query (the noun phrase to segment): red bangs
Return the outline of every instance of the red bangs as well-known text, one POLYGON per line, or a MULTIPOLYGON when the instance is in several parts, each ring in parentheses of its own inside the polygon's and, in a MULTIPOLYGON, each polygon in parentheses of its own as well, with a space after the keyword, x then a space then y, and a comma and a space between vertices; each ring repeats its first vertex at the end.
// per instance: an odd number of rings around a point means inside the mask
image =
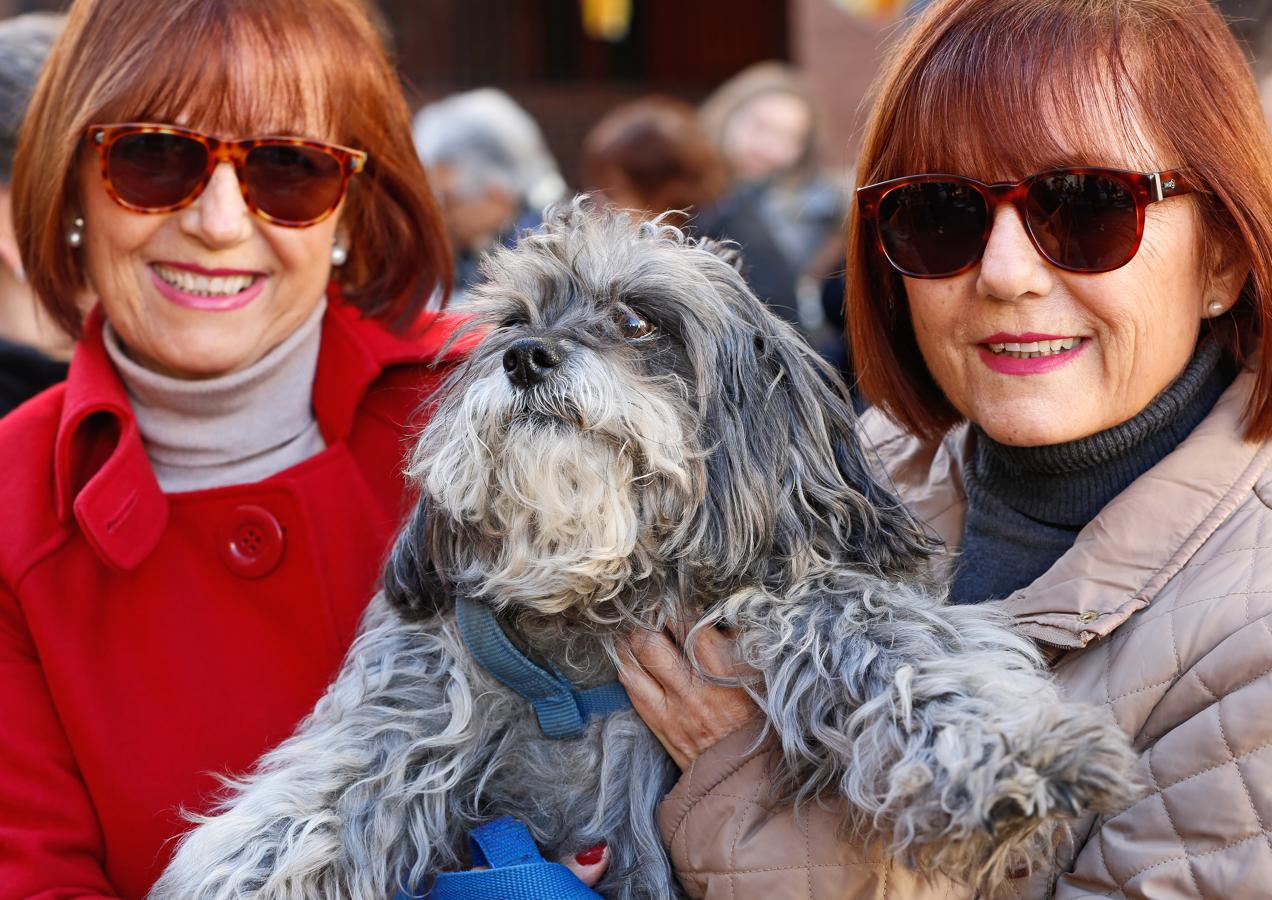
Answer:
POLYGON ((1124 42, 1120 30, 1083 13, 1084 4, 1075 1, 1060 15, 1042 8, 1024 9, 1007 34, 991 15, 973 16, 934 36, 894 107, 895 119, 888 128, 904 138, 880 147, 865 183, 924 172, 949 172, 991 181, 1012 180, 1057 166, 1168 167, 1176 162, 1163 158, 1175 154, 1167 135, 1141 130, 1148 124, 1142 94, 1147 73, 1137 60, 1139 49, 1124 42))
MULTIPOLYGON (((347 18, 322 14, 332 7, 298 0, 220 0, 216 2, 176 2, 164 4, 145 29, 128 36, 134 46, 118 47, 113 55, 127 63, 107 72, 96 85, 88 105, 96 122, 147 121, 190 125, 226 136, 289 134, 346 142, 351 139, 344 121, 360 99, 355 77, 360 67, 359 40, 351 35, 347 18)), ((93 13, 105 14, 105 4, 97 4, 93 13)))

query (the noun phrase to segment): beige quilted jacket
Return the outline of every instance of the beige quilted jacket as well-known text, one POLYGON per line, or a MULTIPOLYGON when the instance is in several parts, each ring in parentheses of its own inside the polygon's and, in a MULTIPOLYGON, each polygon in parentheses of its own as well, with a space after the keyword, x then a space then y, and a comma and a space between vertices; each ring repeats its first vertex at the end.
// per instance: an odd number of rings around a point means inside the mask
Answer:
MULTIPOLYGON (((1003 602, 1022 630, 1057 651, 1054 673, 1069 697, 1109 706, 1138 749, 1146 793, 1132 806, 1104 820, 1081 822, 1060 846, 1051 870, 1019 878, 997 894, 1002 897, 1272 898, 1272 483, 1272 445, 1241 441, 1241 416, 1254 379, 1243 373, 1209 415, 1176 450, 1112 501, 1047 573, 1003 602)), ((750 734, 738 733, 720 743, 689 768, 661 808, 661 825, 682 883, 692 896, 733 900, 835 900, 842 898, 957 898, 970 896, 965 888, 945 880, 925 881, 877 852, 836 838, 833 814, 813 808, 803 820, 766 804, 765 755, 746 756, 750 734)), ((972 434, 964 426, 936 446, 923 446, 874 413, 865 425, 901 495, 919 517, 953 548, 961 535, 965 503, 961 475, 972 434)))

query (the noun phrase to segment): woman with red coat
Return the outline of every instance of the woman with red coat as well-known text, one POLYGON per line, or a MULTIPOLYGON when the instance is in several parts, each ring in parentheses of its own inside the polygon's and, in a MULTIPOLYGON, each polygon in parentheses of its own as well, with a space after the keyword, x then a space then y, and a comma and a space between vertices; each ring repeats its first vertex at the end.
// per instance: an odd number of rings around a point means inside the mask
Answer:
POLYGON ((374 586, 388 544, 408 504, 400 468, 422 398, 457 354, 444 348, 454 320, 423 312, 423 302, 449 279, 449 259, 435 205, 412 145, 408 109, 374 30, 357 0, 78 0, 46 66, 28 115, 15 167, 14 206, 26 272, 43 305, 79 343, 67 380, 0 420, 0 755, 0 898, 138 897, 146 893, 191 813, 208 809, 224 773, 242 773, 310 710, 342 659, 374 586), (82 325, 76 305, 86 294, 97 306, 82 325))

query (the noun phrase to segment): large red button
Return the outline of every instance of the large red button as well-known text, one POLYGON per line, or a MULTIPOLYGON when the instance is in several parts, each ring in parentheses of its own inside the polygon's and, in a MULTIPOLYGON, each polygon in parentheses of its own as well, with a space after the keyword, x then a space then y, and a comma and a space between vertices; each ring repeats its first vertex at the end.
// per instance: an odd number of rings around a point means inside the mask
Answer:
POLYGON ((223 562, 231 572, 246 578, 259 578, 269 574, 277 567, 283 555, 285 542, 283 529, 277 518, 265 508, 254 505, 240 505, 230 513, 227 526, 223 532, 220 541, 220 551, 223 562))

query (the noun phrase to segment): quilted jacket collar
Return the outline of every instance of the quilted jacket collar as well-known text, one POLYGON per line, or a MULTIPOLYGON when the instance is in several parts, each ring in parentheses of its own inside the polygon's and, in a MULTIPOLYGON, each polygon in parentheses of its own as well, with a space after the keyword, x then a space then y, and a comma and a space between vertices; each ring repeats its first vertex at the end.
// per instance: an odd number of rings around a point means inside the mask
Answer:
MULTIPOLYGON (((1210 413, 1175 450, 1116 497, 1079 534, 1073 546, 1039 579, 1000 602, 1024 631, 1040 641, 1063 647, 1080 647, 1115 630, 1136 611, 1147 606, 1217 528, 1253 490, 1272 462, 1272 442, 1252 443, 1242 440, 1244 413, 1254 385, 1254 375, 1245 371, 1235 380, 1210 413)), ((971 452, 974 436, 966 424, 955 429, 938 444, 924 443, 904 433, 874 409, 862 419, 868 435, 877 448, 883 468, 910 509, 953 551, 960 542, 966 503, 961 474, 971 452)))
MULTIPOLYGON (((132 570, 155 548, 167 525, 168 503, 151 469, 125 389, 108 358, 102 339, 103 317, 99 306, 89 315, 84 335, 70 365, 55 446, 55 493, 59 517, 66 523, 73 517, 100 558, 120 570, 132 570)), ((363 317, 357 309, 332 297, 322 324, 322 339, 313 392, 314 412, 326 443, 341 442, 350 433, 357 408, 371 385, 389 366, 433 361, 461 320, 449 315, 420 323, 419 338, 399 338, 363 317)), ((447 359, 460 353, 466 344, 447 350, 447 359)))

